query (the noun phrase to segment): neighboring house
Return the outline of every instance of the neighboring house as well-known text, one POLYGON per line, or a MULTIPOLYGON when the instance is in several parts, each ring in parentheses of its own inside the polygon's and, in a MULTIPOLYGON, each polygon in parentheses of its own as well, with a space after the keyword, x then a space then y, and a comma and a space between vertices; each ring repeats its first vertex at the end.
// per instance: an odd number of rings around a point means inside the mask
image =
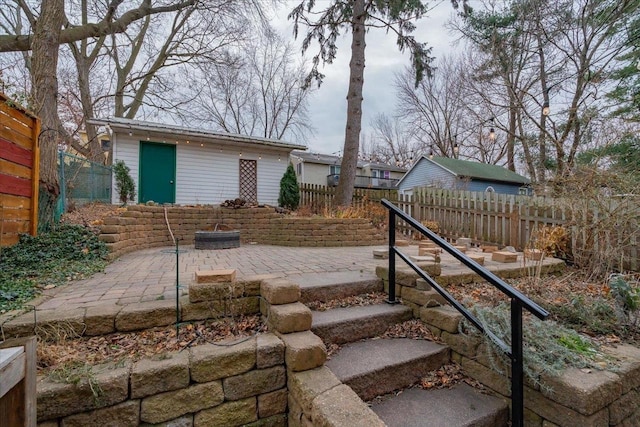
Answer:
POLYGON ((531 194, 529 179, 500 166, 443 157, 432 157, 422 156, 413 165, 397 185, 401 194, 411 194, 414 187, 433 187, 451 189, 461 189, 470 191, 493 192, 507 194, 531 194))
MULTIPOLYGON (((113 163, 121 159, 131 170, 131 175, 136 185, 137 202, 148 202, 186 204, 219 204, 228 199, 242 198, 251 202, 277 205, 280 182, 288 164, 289 154, 293 149, 305 149, 303 145, 256 137, 252 137, 156 123, 117 118, 105 119, 93 119, 90 123, 107 126, 113 148, 113 163)), ((119 194, 114 189, 112 203, 119 203, 119 194)))
MULTIPOLYGON (((293 151, 290 156, 290 160, 296 171, 298 182, 326 186, 336 186, 339 180, 342 158, 338 156, 298 151, 293 151)), ((407 170, 392 165, 377 163, 358 161, 356 176, 355 187, 360 188, 396 188, 397 183, 407 170)))

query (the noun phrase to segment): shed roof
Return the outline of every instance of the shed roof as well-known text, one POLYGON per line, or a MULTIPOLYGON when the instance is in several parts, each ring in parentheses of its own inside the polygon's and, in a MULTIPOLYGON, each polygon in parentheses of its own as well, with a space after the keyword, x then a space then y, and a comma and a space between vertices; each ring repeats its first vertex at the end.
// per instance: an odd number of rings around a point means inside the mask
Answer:
POLYGON ((109 126, 112 130, 120 132, 131 132, 142 133, 152 137, 166 136, 188 138, 195 140, 206 142, 218 142, 235 143, 252 144, 271 147, 277 149, 296 150, 307 150, 306 146, 298 144, 260 137, 242 135, 209 130, 197 128, 192 128, 181 126, 121 118, 112 118, 103 119, 89 119, 89 123, 97 125, 109 126))
POLYGON ((462 177, 466 177, 485 180, 511 183, 526 184, 530 184, 530 179, 520 175, 501 166, 471 161, 441 157, 434 157, 431 161, 436 163, 452 172, 456 175, 462 177))
MULTIPOLYGON (((342 157, 334 155, 299 151, 293 151, 291 154, 301 159, 305 162, 310 163, 330 165, 341 165, 342 157)), ((388 164, 375 162, 366 162, 358 159, 357 167, 360 168, 369 167, 373 169, 380 169, 398 172, 406 172, 407 169, 388 164)))
POLYGON ((505 168, 501 166, 471 161, 438 156, 431 158, 423 155, 410 169, 405 176, 406 177, 420 162, 425 161, 434 163, 447 170, 458 177, 465 177, 475 179, 488 181, 510 183, 523 185, 531 182, 529 179, 505 168))

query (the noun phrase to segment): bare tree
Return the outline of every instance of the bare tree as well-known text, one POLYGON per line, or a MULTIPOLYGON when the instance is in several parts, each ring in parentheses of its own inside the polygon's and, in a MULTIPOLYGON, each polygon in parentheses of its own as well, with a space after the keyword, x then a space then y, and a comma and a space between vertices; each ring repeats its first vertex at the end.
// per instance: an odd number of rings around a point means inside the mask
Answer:
POLYGON ((243 44, 241 48, 233 52, 227 52, 223 61, 204 65, 199 68, 200 77, 194 79, 190 85, 190 89, 195 102, 191 103, 193 112, 187 118, 205 124, 213 124, 218 128, 228 132, 277 139, 287 138, 305 140, 308 133, 313 131, 308 115, 308 98, 313 89, 303 84, 307 73, 304 62, 296 63, 293 56, 293 47, 270 29, 266 28, 256 38, 243 44))
POLYGON ((378 114, 372 121, 373 132, 369 139, 362 142, 361 151, 361 158, 371 161, 389 164, 393 164, 403 167, 410 167, 412 163, 419 155, 425 151, 425 145, 414 138, 414 136, 398 118, 392 118, 384 114, 378 114))
MULTIPOLYGON (((64 0, 47 0, 41 3, 23 0, 2 0, 9 9, 2 9, 0 26, 7 34, 0 34, 0 52, 24 52, 25 64, 31 66, 33 109, 42 118, 43 132, 41 136, 41 184, 45 198, 40 214, 42 224, 49 224, 52 218, 50 212, 59 192, 56 170, 56 146, 61 137, 74 144, 62 125, 58 112, 60 94, 57 75, 59 47, 68 45, 76 63, 78 90, 84 121, 94 114, 93 107, 103 99, 112 97, 117 115, 133 118, 147 101, 154 107, 166 108, 176 106, 170 94, 162 95, 175 83, 173 74, 161 75, 160 70, 189 62, 196 58, 212 59, 216 50, 238 37, 250 14, 264 20, 261 1, 233 2, 228 0, 155 2, 148 0, 113 1, 106 3, 83 0, 66 4, 64 0), (91 81, 95 79, 96 61, 107 52, 116 75, 115 82, 102 78, 100 92, 96 93, 91 81), (152 41, 146 37, 158 28, 152 41), (155 102, 149 95, 155 91, 155 102), (160 36, 166 36, 163 42, 158 41, 160 36)), ((99 152, 94 129, 87 128, 90 143, 86 150, 89 157, 95 157, 99 152)))

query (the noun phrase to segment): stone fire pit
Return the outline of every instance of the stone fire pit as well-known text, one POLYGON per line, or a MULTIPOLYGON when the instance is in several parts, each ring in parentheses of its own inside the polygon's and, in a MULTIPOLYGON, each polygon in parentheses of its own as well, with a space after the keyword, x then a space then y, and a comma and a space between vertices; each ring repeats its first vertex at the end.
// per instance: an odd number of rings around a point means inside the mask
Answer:
POLYGON ((238 248, 240 245, 240 234, 239 230, 216 230, 212 231, 195 231, 195 249, 221 249, 238 248))

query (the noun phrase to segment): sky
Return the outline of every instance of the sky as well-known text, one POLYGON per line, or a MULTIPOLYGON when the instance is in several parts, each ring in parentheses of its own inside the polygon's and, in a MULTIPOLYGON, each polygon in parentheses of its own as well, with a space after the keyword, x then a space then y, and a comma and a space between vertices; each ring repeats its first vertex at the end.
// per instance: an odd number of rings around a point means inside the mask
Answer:
MULTIPOLYGON (((340 153, 343 147, 346 118, 346 98, 349 76, 350 44, 350 32, 338 40, 337 56, 333 63, 320 68, 325 77, 322 85, 310 98, 309 116, 316 133, 309 136, 307 143, 310 151, 326 154, 340 153)), ((371 134, 371 121, 379 113, 393 114, 396 101, 395 91, 393 86, 394 74, 401 72, 410 64, 410 56, 408 52, 400 53, 396 45, 396 37, 380 29, 372 29, 366 35, 365 70, 364 74, 362 134, 371 134)), ((454 10, 449 0, 428 3, 433 8, 425 17, 415 23, 417 27, 414 33, 417 41, 424 42, 433 47, 432 54, 437 59, 452 49, 456 49, 455 39, 443 25, 454 15, 454 10)), ((273 24, 286 39, 293 39, 293 23, 286 19, 288 13, 299 1, 290 1, 285 7, 281 7, 273 24)), ((307 57, 311 58, 317 51, 317 44, 309 48, 307 57)), ((304 27, 301 26, 296 46, 300 47, 300 41, 304 36, 304 27)), ((328 0, 318 0, 315 10, 319 10, 328 0)))

